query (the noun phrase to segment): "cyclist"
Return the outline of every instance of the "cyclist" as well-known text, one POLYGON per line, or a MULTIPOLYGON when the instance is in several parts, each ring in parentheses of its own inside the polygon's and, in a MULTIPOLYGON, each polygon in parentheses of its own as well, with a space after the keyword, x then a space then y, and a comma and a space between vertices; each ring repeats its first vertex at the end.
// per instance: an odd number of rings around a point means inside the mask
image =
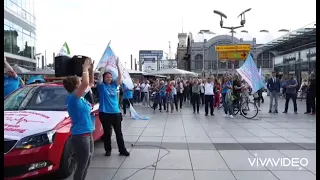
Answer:
POLYGON ((243 88, 240 79, 239 81, 239 77, 238 75, 234 75, 234 79, 232 84, 233 86, 233 94, 234 98, 235 98, 233 103, 234 107, 240 108, 240 97, 242 89, 243 88))

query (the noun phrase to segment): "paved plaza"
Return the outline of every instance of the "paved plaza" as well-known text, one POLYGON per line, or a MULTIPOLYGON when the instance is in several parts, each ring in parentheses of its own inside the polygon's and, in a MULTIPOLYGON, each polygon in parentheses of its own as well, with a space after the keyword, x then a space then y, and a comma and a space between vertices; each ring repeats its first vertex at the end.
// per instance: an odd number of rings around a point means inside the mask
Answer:
POLYGON ((131 157, 122 157, 118 156, 117 146, 114 137, 112 156, 105 157, 102 142, 96 142, 95 154, 88 173, 87 180, 123 180, 141 168, 148 167, 138 172, 129 179, 136 180, 236 180, 316 180, 316 117, 311 115, 304 115, 305 107, 305 102, 298 101, 298 115, 294 114, 291 101, 288 114, 283 114, 284 100, 279 101, 279 114, 268 114, 269 97, 265 96, 265 101, 256 120, 248 120, 238 115, 233 119, 222 117, 223 110, 215 110, 215 117, 204 116, 204 108, 200 109, 200 114, 193 114, 191 107, 184 107, 181 111, 172 113, 158 112, 154 115, 151 108, 134 107, 140 115, 152 117, 151 120, 137 121, 125 117, 123 123, 123 132, 127 147, 131 153, 131 157), (251 166, 248 158, 253 159, 258 158, 304 158, 308 159, 308 165, 295 167, 274 166, 270 164, 265 166, 251 166), (154 163, 166 154, 158 163, 154 163), (130 143, 135 144, 132 148, 130 143))
MULTIPOLYGON (((95 142, 95 150, 93 159, 86 180, 123 180, 137 171, 139 171, 127 180, 316 180, 316 117, 311 115, 304 115, 305 107, 305 101, 298 101, 298 114, 294 114, 292 102, 289 103, 289 114, 283 114, 284 106, 284 99, 279 100, 279 114, 268 114, 269 97, 265 96, 265 102, 261 107, 258 117, 254 120, 248 120, 238 115, 232 119, 224 117, 222 109, 214 112, 215 116, 204 116, 204 107, 201 107, 200 114, 194 114, 190 106, 184 107, 181 111, 172 113, 161 112, 152 113, 152 109, 135 106, 136 111, 141 115, 150 117, 150 120, 131 120, 128 116, 124 117, 122 128, 127 147, 131 154, 130 158, 118 156, 117 145, 113 136, 113 151, 110 157, 104 156, 103 142, 95 142), (255 158, 259 158, 263 161, 266 158, 276 161, 282 158, 306 158, 308 163, 302 166, 281 166, 279 162, 277 166, 271 163, 263 165, 259 164, 250 165, 255 158)), ((69 176, 68 180, 73 179, 69 176)))

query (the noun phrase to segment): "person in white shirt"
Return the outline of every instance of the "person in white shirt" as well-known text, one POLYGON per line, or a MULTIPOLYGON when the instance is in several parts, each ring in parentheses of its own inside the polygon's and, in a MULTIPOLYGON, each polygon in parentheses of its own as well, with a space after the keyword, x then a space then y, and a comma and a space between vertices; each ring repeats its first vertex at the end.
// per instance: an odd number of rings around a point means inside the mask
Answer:
POLYGON ((214 96, 214 84, 211 80, 211 78, 207 78, 207 80, 205 84, 204 85, 205 104, 205 116, 208 116, 208 109, 210 105, 210 112, 211 116, 214 116, 214 110, 213 106, 214 98, 213 100, 214 96))
POLYGON ((178 110, 178 100, 177 95, 176 82, 174 81, 171 83, 173 84, 172 88, 173 86, 172 91, 174 104, 175 106, 177 112, 178 110))
POLYGON ((150 85, 148 79, 141 90, 142 92, 143 95, 144 93, 142 102, 143 106, 145 106, 147 102, 147 107, 149 104, 149 91, 150 85))

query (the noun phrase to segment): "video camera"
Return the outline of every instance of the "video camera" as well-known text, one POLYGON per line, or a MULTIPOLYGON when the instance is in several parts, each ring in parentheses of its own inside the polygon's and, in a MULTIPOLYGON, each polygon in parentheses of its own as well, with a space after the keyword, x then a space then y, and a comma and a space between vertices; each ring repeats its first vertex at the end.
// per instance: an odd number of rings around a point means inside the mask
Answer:
POLYGON ((76 55, 72 57, 73 58, 66 56, 59 56, 55 57, 55 63, 54 61, 55 69, 55 76, 58 77, 72 76, 75 75, 81 77, 82 75, 82 66, 84 63, 86 58, 88 58, 88 56, 78 55, 76 55))

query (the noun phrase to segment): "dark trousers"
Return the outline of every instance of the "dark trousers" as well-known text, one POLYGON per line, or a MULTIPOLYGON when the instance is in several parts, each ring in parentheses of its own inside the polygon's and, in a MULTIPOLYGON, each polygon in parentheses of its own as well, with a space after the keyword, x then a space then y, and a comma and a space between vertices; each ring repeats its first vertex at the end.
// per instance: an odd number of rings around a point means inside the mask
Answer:
POLYGON ((162 105, 165 111, 166 109, 166 96, 161 96, 160 99, 159 108, 160 112, 162 109, 162 105))
POLYGON ((153 106, 154 112, 159 104, 161 106, 160 104, 161 98, 159 93, 157 92, 154 97, 153 104, 153 106))
POLYGON ((140 94, 141 96, 140 90, 134 90, 134 101, 135 103, 139 103, 141 99, 140 98, 140 94))
POLYGON ((177 94, 178 101, 179 99, 180 108, 182 108, 183 98, 184 100, 184 94, 179 92, 177 94))
POLYGON ((199 112, 200 97, 201 96, 197 93, 192 93, 191 99, 193 107, 193 112, 195 112, 196 111, 196 107, 197 107, 197 112, 199 112))
POLYGON ((205 100, 204 95, 204 93, 200 93, 201 103, 203 106, 205 102, 204 98, 205 100))
POLYGON ((125 148, 124 142, 121 125, 122 117, 123 116, 119 113, 120 114, 111 114, 107 113, 99 112, 99 118, 102 124, 104 132, 104 136, 103 141, 104 139, 104 147, 106 152, 110 152, 112 148, 111 147, 111 137, 112 133, 111 128, 112 126, 116 135, 117 144, 118 146, 119 152, 125 152, 126 150, 126 146, 125 148))
POLYGON ((214 111, 213 104, 213 100, 214 102, 213 95, 205 95, 205 114, 208 115, 208 109, 210 105, 210 113, 212 116, 214 111))
POLYGON ((71 141, 73 149, 74 150, 77 164, 73 179, 76 180, 85 180, 87 172, 87 170, 89 166, 93 155, 94 147, 93 139, 92 135, 85 136, 83 135, 72 135, 71 137, 71 141))
POLYGON ((263 91, 261 90, 258 91, 259 101, 262 101, 260 102, 264 103, 264 99, 262 95, 263 91))
POLYGON ((310 112, 314 113, 316 112, 315 105, 315 95, 311 94, 312 93, 307 93, 306 98, 306 109, 307 107, 306 112, 308 113, 312 113, 310 112))
POLYGON ((138 102, 142 102, 144 98, 145 94, 144 92, 140 92, 140 101, 138 102))
POLYGON ((294 112, 297 112, 297 104, 296 100, 297 98, 297 94, 293 93, 286 93, 285 109, 285 113, 286 111, 287 113, 288 109, 289 100, 292 99, 294 108, 294 112))
POLYGON ((176 110, 178 110, 178 96, 177 95, 173 95, 173 99, 176 110))
POLYGON ((123 104, 122 102, 123 106, 123 113, 126 114, 126 109, 131 106, 129 105, 132 104, 132 99, 123 99, 123 104))

